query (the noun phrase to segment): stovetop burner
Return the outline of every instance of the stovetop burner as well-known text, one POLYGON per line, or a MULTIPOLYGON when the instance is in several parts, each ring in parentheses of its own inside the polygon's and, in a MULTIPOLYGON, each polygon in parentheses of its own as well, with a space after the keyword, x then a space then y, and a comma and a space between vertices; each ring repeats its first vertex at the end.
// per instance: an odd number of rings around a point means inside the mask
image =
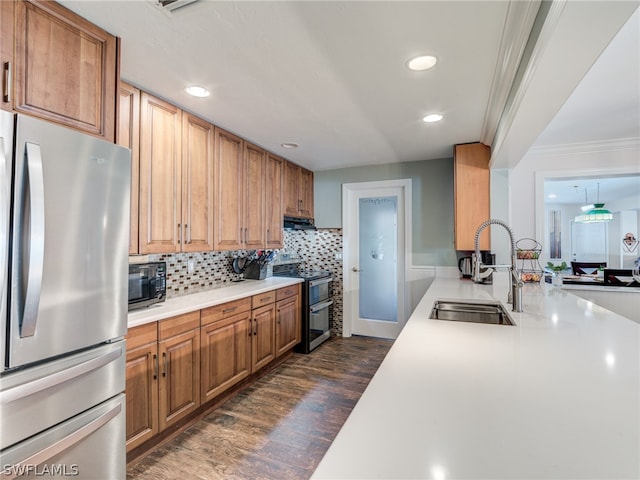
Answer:
POLYGON ((312 280, 331 276, 331 273, 329 271, 321 270, 298 270, 296 265, 279 265, 278 267, 274 266, 273 272, 273 276, 284 277, 302 278, 306 280, 312 280))

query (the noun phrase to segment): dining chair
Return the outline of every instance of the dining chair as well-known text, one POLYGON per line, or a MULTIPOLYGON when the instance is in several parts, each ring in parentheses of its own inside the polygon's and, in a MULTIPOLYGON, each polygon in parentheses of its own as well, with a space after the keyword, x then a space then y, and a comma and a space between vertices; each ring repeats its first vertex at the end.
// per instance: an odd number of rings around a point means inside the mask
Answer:
POLYGON ((639 284, 634 280, 630 282, 628 279, 623 280, 619 277, 625 277, 629 278, 632 277, 632 269, 604 269, 604 285, 632 286, 638 286, 639 284))
POLYGON ((571 264, 574 275, 595 274, 601 266, 606 268, 607 264, 606 262, 573 262, 572 260, 571 264))

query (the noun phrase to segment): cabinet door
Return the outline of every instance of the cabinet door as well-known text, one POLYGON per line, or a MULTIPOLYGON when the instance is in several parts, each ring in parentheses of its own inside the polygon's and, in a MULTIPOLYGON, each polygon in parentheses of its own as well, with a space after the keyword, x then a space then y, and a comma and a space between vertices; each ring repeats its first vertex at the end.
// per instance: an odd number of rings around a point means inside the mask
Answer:
POLYGON ((214 250, 236 250, 242 248, 243 242, 243 178, 244 174, 243 165, 243 143, 242 139, 216 127, 215 134, 215 162, 214 173, 215 205, 214 250))
MULTIPOLYGON (((479 225, 490 218, 490 176, 489 171, 490 147, 479 143, 455 145, 454 149, 454 190, 455 246, 456 250, 467 251, 474 250, 474 241, 475 233, 479 225)), ((490 250, 490 228, 485 228, 480 237, 480 250, 490 250)))
POLYGON ((158 431, 158 368, 157 343, 154 342, 127 351, 126 360, 126 449, 129 451, 154 436, 158 431))
POLYGON ((54 2, 20 0, 15 3, 15 78, 13 106, 15 110, 62 124, 111 141, 115 140, 115 111, 117 91, 117 41, 115 37, 54 2))
POLYGON ((275 305, 273 304, 252 310, 253 324, 252 347, 252 371, 255 372, 267 364, 275 358, 275 305))
POLYGON ((314 197, 313 196, 313 172, 305 169, 300 169, 300 176, 299 193, 300 197, 299 208, 299 216, 307 218, 313 218, 314 213, 313 206, 314 197))
POLYGON ((116 132, 116 142, 117 144, 131 149, 131 193, 129 254, 133 255, 138 253, 139 194, 139 176, 140 154, 139 148, 140 132, 140 90, 121 81, 119 91, 118 120, 116 132))
POLYGON ((213 249, 213 172, 214 150, 214 126, 194 116, 183 112, 182 141, 183 148, 182 157, 182 251, 189 252, 209 251, 213 249))
POLYGON ((141 98, 140 151, 139 254, 168 253, 179 251, 180 245, 180 234, 182 230, 180 216, 181 182, 181 110, 142 91, 141 98))
POLYGON ((214 398, 250 374, 251 348, 250 338, 252 334, 251 323, 251 312, 247 311, 226 319, 201 328, 201 400, 202 404, 214 398))
POLYGON ((276 307, 276 356, 280 356, 290 350, 301 341, 301 329, 300 306, 299 295, 295 295, 277 302, 276 307))
POLYGON ((300 180, 300 167, 290 162, 285 162, 284 169, 284 215, 293 216, 299 216, 299 194, 298 192, 300 180))
POLYGON ((160 341, 158 345, 160 375, 159 392, 159 423, 160 431, 196 409, 200 404, 200 362, 199 358, 200 346, 200 330, 196 329, 160 341))
POLYGON ((244 193, 243 197, 244 205, 244 230, 243 234, 244 248, 249 249, 259 249, 265 247, 265 198, 264 194, 265 174, 265 151, 251 144, 245 143, 245 150, 244 157, 246 181, 244 183, 244 193))
POLYGON ((13 79, 12 76, 13 65, 14 27, 14 2, 8 1, 0 1, 0 66, 2 70, 2 98, 0 98, 0 108, 4 110, 12 111, 12 97, 11 92, 13 79))
POLYGON ((266 162, 265 183, 265 213, 266 225, 265 248, 270 249, 282 248, 283 244, 283 212, 282 208, 283 190, 283 183, 282 179, 283 175, 283 160, 272 155, 268 155, 266 162))

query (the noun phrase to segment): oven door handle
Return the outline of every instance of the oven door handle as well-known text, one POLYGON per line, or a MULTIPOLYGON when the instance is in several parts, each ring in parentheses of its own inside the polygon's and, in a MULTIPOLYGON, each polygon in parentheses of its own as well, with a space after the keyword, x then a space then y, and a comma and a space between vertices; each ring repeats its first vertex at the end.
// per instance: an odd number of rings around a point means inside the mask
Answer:
POLYGON ((313 287, 325 284, 333 281, 333 278, 331 277, 326 277, 328 278, 324 278, 315 280, 311 280, 309 283, 309 287, 313 287))
POLYGON ((329 300, 321 303, 310 306, 310 314, 314 314, 330 306, 334 303, 333 299, 329 300))

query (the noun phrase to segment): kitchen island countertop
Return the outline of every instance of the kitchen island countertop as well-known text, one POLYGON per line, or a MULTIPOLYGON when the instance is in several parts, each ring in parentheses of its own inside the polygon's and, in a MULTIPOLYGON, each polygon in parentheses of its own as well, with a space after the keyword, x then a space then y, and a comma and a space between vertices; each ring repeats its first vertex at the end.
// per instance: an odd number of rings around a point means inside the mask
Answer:
POLYGON ((547 285, 525 285, 524 313, 510 312, 517 326, 491 325, 428 319, 435 299, 457 299, 506 300, 506 274, 495 275, 494 285, 479 285, 456 279, 437 278, 422 299, 312 477, 316 479, 518 479, 640 479, 640 325, 574 295, 564 289, 547 285))
POLYGON ((246 280, 241 282, 233 283, 229 286, 176 297, 169 299, 164 302, 152 305, 150 307, 132 311, 128 313, 128 328, 130 328, 205 308, 263 293, 276 289, 304 282, 301 278, 278 277, 271 277, 264 280, 246 280))

